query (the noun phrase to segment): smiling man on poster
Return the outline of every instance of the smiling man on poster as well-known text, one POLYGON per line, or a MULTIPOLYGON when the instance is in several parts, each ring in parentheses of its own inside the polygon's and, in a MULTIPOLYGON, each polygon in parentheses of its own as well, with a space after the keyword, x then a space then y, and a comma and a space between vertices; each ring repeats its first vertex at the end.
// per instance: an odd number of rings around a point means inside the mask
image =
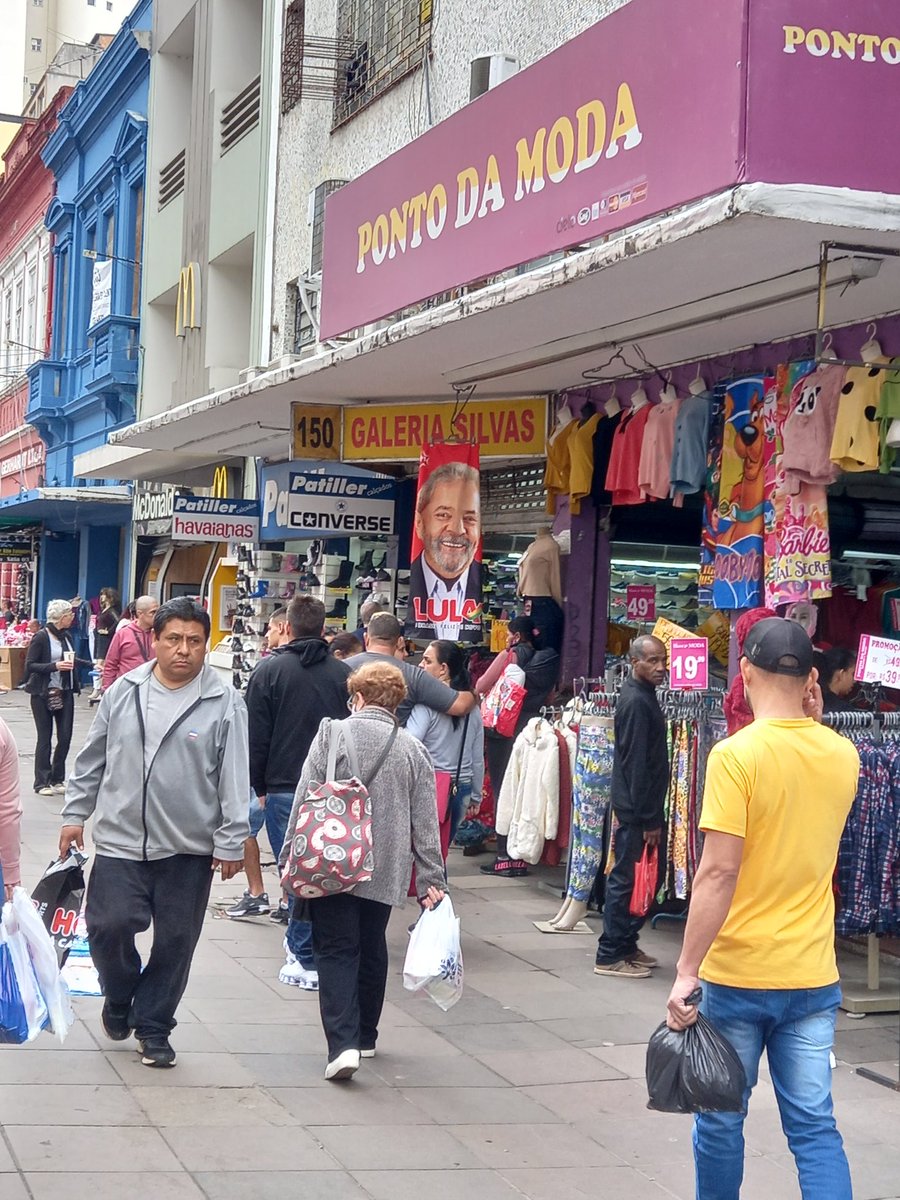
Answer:
POLYGON ((480 556, 481 536, 479 453, 476 445, 448 444, 424 447, 420 464, 410 578, 409 606, 406 627, 407 634, 419 640, 440 638, 458 641, 479 641, 481 636, 481 605, 482 589, 480 556))

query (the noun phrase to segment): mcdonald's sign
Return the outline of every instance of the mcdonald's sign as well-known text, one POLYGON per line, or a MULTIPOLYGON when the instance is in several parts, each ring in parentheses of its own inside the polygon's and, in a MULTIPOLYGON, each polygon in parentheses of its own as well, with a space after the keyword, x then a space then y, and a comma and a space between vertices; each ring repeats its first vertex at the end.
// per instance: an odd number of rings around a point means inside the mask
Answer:
POLYGON ((212 487, 212 497, 220 499, 227 499, 229 491, 228 469, 224 466, 220 465, 215 468, 212 487))
POLYGON ((193 261, 181 269, 178 286, 175 316, 175 335, 182 338, 187 328, 199 328, 201 303, 200 286, 200 264, 193 261))

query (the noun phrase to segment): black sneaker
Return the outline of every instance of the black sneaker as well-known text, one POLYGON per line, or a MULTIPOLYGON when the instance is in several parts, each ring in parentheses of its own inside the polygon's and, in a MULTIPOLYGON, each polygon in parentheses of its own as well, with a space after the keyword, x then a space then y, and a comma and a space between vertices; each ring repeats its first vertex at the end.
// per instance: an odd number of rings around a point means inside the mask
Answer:
POLYGON ((249 891, 245 891, 240 901, 225 912, 229 918, 241 918, 262 915, 271 911, 271 907, 267 893, 262 893, 258 896, 252 896, 249 891))
POLYGON ((290 906, 280 904, 278 907, 270 912, 270 920, 287 926, 290 921, 290 906))
POLYGON ((101 1025, 106 1036, 113 1041, 123 1041, 130 1037, 133 1031, 129 1021, 130 1004, 116 1004, 107 999, 104 1003, 101 1014, 101 1025))
POLYGON ((140 1048, 142 1064, 150 1067, 163 1068, 175 1067, 176 1055, 167 1038, 160 1036, 153 1036, 140 1040, 140 1048))

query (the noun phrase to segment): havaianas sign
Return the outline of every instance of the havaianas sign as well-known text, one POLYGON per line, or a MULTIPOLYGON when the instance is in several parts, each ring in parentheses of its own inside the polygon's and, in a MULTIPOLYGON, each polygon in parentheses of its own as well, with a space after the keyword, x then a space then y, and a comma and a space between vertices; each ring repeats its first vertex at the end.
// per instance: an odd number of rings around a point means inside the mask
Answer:
POLYGON ((704 0, 641 0, 631 3, 469 105, 329 197, 326 207, 321 336, 329 338, 432 295, 592 238, 713 191, 736 178, 743 5, 710 5, 704 0), (671 64, 692 62, 698 44, 716 46, 716 53, 705 59, 702 74, 671 70, 671 64))

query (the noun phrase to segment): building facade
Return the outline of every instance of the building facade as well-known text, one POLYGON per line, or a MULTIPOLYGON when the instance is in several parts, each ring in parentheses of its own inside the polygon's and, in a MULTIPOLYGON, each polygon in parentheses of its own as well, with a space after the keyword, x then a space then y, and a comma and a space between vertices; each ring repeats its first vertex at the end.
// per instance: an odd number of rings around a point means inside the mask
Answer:
POLYGON ((53 239, 54 282, 49 354, 29 368, 28 422, 38 430, 46 446, 45 488, 23 499, 19 509, 36 512, 43 519, 45 544, 52 542, 52 554, 43 553, 38 592, 40 602, 57 595, 95 596, 103 585, 121 586, 126 526, 130 519, 130 488, 117 482, 74 479, 75 456, 105 443, 109 433, 133 422, 138 378, 149 56, 146 46, 151 17, 151 0, 140 0, 89 77, 74 90, 42 155, 55 180, 56 192, 44 219, 53 239))

